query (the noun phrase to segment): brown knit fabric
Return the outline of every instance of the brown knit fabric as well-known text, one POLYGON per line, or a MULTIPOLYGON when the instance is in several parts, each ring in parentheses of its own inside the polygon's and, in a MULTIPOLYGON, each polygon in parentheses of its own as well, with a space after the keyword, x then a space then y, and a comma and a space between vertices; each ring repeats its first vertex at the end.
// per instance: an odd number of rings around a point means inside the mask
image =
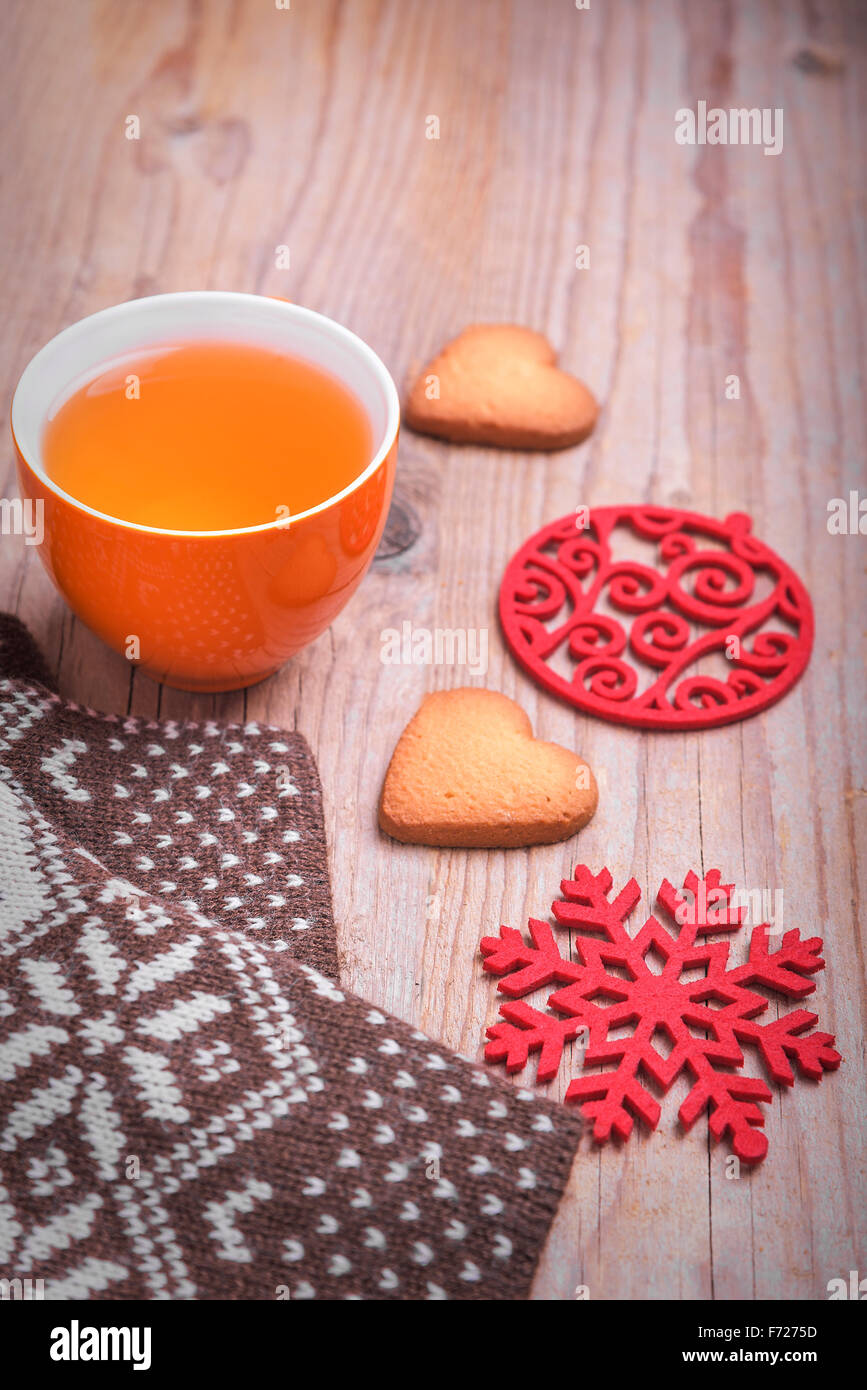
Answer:
POLYGON ((44 1279, 46 1298, 477 1298, 524 1298, 572 1161, 581 1125, 577 1116, 499 1081, 338 986, 318 776, 304 739, 262 726, 160 723, 98 715, 63 701, 50 689, 30 638, 12 618, 0 620, 0 1278, 44 1279))

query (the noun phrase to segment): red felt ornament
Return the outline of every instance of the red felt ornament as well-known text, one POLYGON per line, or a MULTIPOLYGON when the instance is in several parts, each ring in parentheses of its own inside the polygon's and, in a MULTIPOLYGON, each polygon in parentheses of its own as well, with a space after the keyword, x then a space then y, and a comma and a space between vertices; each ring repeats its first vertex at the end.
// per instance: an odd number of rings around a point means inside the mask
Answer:
POLYGON ((648 1077, 666 1092, 685 1068, 693 1083, 678 1115, 688 1130, 702 1111, 710 1109, 709 1127, 716 1140, 729 1134, 733 1152, 748 1165, 762 1160, 768 1148, 760 1104, 772 1101, 772 1092, 762 1079, 742 1075, 744 1042, 755 1048, 772 1080, 792 1086, 795 1072, 816 1081, 841 1063, 831 1033, 808 1033, 818 1016, 800 1009, 765 1023, 755 1021, 768 1009, 768 999, 751 987, 757 984, 779 995, 800 1000, 816 988, 811 976, 824 967, 821 938, 801 939, 798 929, 786 931, 776 950, 770 950, 768 923, 753 928, 746 964, 728 967, 729 943, 703 940, 710 935, 740 929, 745 909, 733 906, 733 885, 721 885, 719 871, 711 870, 702 880, 690 871, 680 892, 664 880, 656 897, 671 925, 651 915, 633 939, 624 923, 642 896, 634 878, 610 901, 612 878, 607 868, 597 875, 581 864, 552 907, 556 922, 572 931, 572 955, 564 958, 548 923, 530 919, 531 943, 509 926, 480 942, 485 970, 502 977, 497 988, 513 1001, 500 1006, 501 1021, 487 1029, 486 1060, 516 1073, 527 1065, 530 1052, 538 1052, 537 1080, 550 1082, 558 1070, 566 1043, 577 1038, 584 1042, 584 1066, 615 1064, 612 1069, 571 1080, 565 1099, 579 1101, 598 1141, 629 1136, 636 1115, 653 1130, 660 1117, 660 1106, 646 1084, 648 1077), (548 996, 549 1013, 532 1007, 520 998, 551 984, 559 986, 548 996), (635 1025, 630 1037, 610 1036, 625 1025, 635 1025), (649 967, 649 954, 663 961, 660 974, 649 967), (671 1050, 659 1051, 660 1034, 671 1050))
POLYGON ((655 729, 698 729, 728 723, 756 713, 779 699, 798 679, 808 663, 813 641, 813 615, 809 595, 797 575, 773 551, 751 535, 751 519, 734 512, 722 522, 691 512, 645 506, 587 508, 550 524, 528 540, 509 562, 500 589, 500 618, 507 641, 515 657, 542 686, 583 710, 620 723, 655 729), (657 567, 612 556, 618 530, 654 546, 657 567))

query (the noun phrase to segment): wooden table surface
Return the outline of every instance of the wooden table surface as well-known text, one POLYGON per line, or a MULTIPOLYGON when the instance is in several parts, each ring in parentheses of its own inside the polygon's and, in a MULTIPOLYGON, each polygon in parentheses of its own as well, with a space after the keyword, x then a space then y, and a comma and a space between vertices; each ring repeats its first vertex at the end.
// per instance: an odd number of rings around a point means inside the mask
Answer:
MULTIPOLYGON (((567 1299, 584 1283, 593 1298, 826 1299, 828 1280, 866 1272, 864 978, 859 902, 867 890, 864 659, 866 538, 828 534, 827 501, 864 486, 865 10, 854 2, 595 0, 584 11, 565 0, 294 0, 285 11, 266 0, 191 0, 190 4, 8 0, 3 9, 2 387, 6 404, 30 355, 62 326, 116 301, 162 291, 211 287, 279 294, 335 317, 368 340, 400 382, 467 322, 509 320, 543 329, 605 406, 588 443, 547 457, 451 446, 403 432, 396 497, 420 520, 419 539, 399 555, 379 559, 335 627, 268 682, 243 694, 198 697, 155 686, 75 621, 19 536, 0 541, 0 604, 31 624, 68 696, 106 710, 175 718, 255 718, 304 731, 321 771, 344 980, 357 991, 474 1057, 497 1007, 476 952, 481 935, 542 915, 578 859, 639 882, 645 902, 661 879, 716 866, 742 886, 784 890, 786 925, 825 935, 828 966, 809 1005, 838 1037, 845 1065, 819 1087, 801 1082, 768 1106, 769 1159, 732 1180, 702 1118, 685 1137, 675 1119, 684 1085, 668 1094, 658 1130, 600 1150, 585 1138, 535 1285, 537 1297, 567 1299), (579 716, 532 684, 506 652, 495 618, 496 589, 508 556, 533 529, 575 507, 634 501, 682 504, 719 516, 746 509, 760 534, 803 576, 816 604, 816 648, 804 680, 777 707, 749 721, 699 734, 647 734, 579 716), (393 844, 377 832, 375 804, 393 744, 426 690, 482 682, 522 701, 539 735, 577 748, 601 774, 600 811, 577 841, 523 852, 442 852, 393 844), (784 108, 784 152, 676 144, 674 112, 701 99, 710 105, 784 108), (379 633, 408 621, 427 628, 488 628, 491 666, 483 682, 449 666, 383 666, 379 633), (845 67, 806 66, 792 60, 799 44, 840 50, 845 67), (141 139, 124 138, 127 116, 140 117, 141 139), (576 246, 589 246, 590 267, 576 269, 576 246), (277 246, 290 247, 290 268, 276 268, 277 246), (729 376, 740 378, 740 399, 726 399, 729 376)), ((10 439, 2 454, 2 496, 16 495, 10 439)))

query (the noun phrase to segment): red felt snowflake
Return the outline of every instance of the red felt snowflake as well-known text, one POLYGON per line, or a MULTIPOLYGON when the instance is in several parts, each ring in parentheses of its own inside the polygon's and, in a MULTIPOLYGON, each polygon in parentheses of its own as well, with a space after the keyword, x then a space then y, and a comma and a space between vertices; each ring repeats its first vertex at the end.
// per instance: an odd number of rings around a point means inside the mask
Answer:
POLYGON ((800 1008, 764 1024, 756 1021, 768 1008, 768 999, 750 987, 757 985, 796 1000, 816 989, 811 976, 824 967, 821 938, 801 939, 798 929, 786 931, 776 951, 770 951, 768 923, 753 928, 746 964, 728 967, 729 943, 704 940, 711 934, 738 930, 746 910, 732 906, 733 885, 721 885, 719 871, 711 870, 701 881, 690 871, 680 892, 664 880, 656 897, 671 925, 651 915, 634 938, 624 924, 642 895, 633 878, 611 902, 612 877, 606 868, 596 875, 580 864, 552 908, 557 924, 572 929, 574 958, 563 957, 549 924, 530 918, 531 945, 518 930, 507 927, 480 942, 486 970, 502 977, 497 988, 516 1002, 501 1004, 502 1021, 487 1029, 486 1059, 516 1073, 526 1066, 531 1051, 539 1051, 537 1080, 550 1081, 556 1074, 566 1043, 580 1036, 586 1043, 584 1065, 608 1065, 608 1070, 571 1080, 565 1099, 580 1101, 597 1141, 630 1135, 635 1114, 654 1129, 662 1111, 645 1083, 648 1077, 666 1092, 685 1067, 694 1083, 678 1114, 686 1130, 707 1107, 711 1132, 717 1140, 730 1133, 733 1151, 744 1163, 758 1163, 768 1152, 760 1103, 770 1102, 773 1094, 763 1080, 741 1074, 744 1041, 755 1046, 772 1080, 788 1086, 795 1081, 790 1059, 802 1075, 817 1081, 841 1062, 830 1033, 807 1033, 818 1017, 800 1008), (552 1013, 531 1007, 520 998, 555 982, 559 987, 547 998, 552 1013), (610 1036, 625 1025, 635 1025, 631 1036, 610 1036), (649 955, 664 962, 660 974, 650 968, 649 955), (671 1044, 668 1056, 658 1049, 659 1034, 671 1044))

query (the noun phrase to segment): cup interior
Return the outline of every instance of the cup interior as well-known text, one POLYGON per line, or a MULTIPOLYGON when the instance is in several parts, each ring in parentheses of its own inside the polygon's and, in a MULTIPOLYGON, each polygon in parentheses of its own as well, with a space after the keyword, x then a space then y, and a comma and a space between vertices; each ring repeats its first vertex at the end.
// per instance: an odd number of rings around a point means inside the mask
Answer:
MULTIPOLYGON (((45 472, 41 444, 45 422, 73 394, 107 363, 163 343, 206 339, 249 342, 301 358, 334 375, 358 398, 370 421, 374 444, 371 460, 357 478, 342 491, 302 515, 318 512, 359 487, 378 467, 396 438, 400 406, 394 382, 378 356, 357 336, 325 316, 285 301, 249 294, 214 291, 195 291, 160 295, 130 301, 96 313, 63 330, 35 355, 24 371, 13 397, 11 419, 13 434, 22 456, 46 487, 88 513, 102 515, 62 490, 45 472)), ((107 520, 140 530, 193 535, 233 533, 183 532, 145 526, 106 516, 107 520)), ((269 521, 260 526, 237 528, 239 532, 266 530, 276 524, 269 521)))

